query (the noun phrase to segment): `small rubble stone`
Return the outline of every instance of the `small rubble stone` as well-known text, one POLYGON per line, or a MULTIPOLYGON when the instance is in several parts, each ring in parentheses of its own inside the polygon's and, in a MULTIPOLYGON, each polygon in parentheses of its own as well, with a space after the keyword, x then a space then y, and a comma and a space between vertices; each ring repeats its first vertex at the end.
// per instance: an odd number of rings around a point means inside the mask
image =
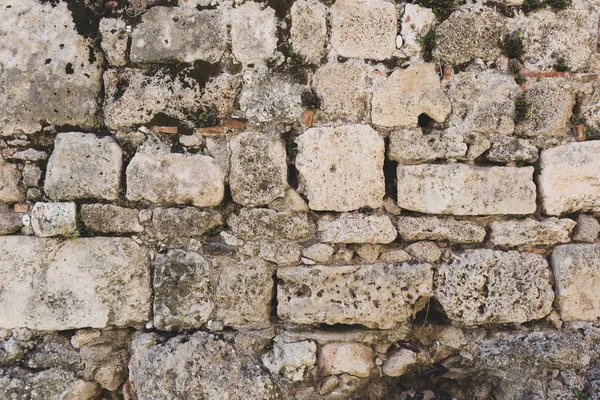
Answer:
POLYGON ((266 242, 261 244, 258 256, 267 261, 280 265, 295 265, 299 263, 302 252, 302 250, 300 246, 294 243, 276 242, 266 242))
POLYGON ((203 235, 208 231, 219 227, 224 223, 221 214, 213 210, 202 210, 192 207, 186 207, 184 208, 156 208, 153 213, 152 220, 152 225, 156 233, 160 237, 198 237, 203 235))
POLYGON ((0 235, 6 235, 17 232, 23 225, 22 219, 22 215, 16 212, 13 212, 8 205, 0 204, 0 235))
POLYGON ((502 163, 515 162, 533 163, 539 159, 539 151, 537 147, 528 140, 505 136, 492 142, 491 147, 485 156, 489 161, 502 163))
POLYGON ((328 10, 323 4, 316 0, 298 0, 292 5, 291 12, 291 21, 290 38, 293 48, 303 57, 304 61, 310 64, 314 64, 318 63, 325 52, 325 48, 327 37, 327 18, 328 10))
POLYGON ((424 261, 429 263, 433 263, 437 261, 441 258, 441 251, 439 247, 433 242, 429 241, 419 241, 407 246, 405 250, 412 256, 418 260, 424 261))
POLYGON ((595 244, 569 244, 557 246, 551 254, 550 261, 555 278, 556 298, 557 307, 562 319, 566 321, 582 320, 595 321, 600 317, 600 298, 597 288, 597 283, 600 278, 600 246, 595 244))
POLYGON ((76 206, 74 202, 62 203, 45 203, 37 202, 34 206, 31 212, 31 224, 36 235, 40 237, 50 237, 59 235, 68 237, 76 232, 76 206))
POLYGON ((319 354, 319 366, 323 375, 333 375, 348 374, 359 377, 368 377, 371 371, 375 366, 373 352, 370 347, 359 343, 329 343, 321 347, 319 354))
POLYGON ((340 247, 336 253, 335 252, 334 261, 338 264, 349 264, 352 262, 354 255, 354 251, 350 249, 342 247, 341 248, 340 247))
POLYGON ((101 46, 108 63, 113 66, 123 66, 127 64, 127 51, 130 34, 127 30, 127 27, 125 21, 115 18, 101 18, 99 25, 99 29, 102 40, 101 41, 101 46))
POLYGON ((317 243, 313 245, 302 250, 302 255, 314 261, 320 263, 326 263, 330 260, 334 253, 334 248, 326 244, 322 243, 317 243))
POLYGON ((378 260, 380 253, 381 249, 381 245, 375 244, 364 244, 356 249, 356 254, 363 260, 367 263, 374 263, 378 260))
POLYGON ((30 148, 29 149, 18 151, 8 157, 6 157, 14 160, 29 161, 43 161, 48 158, 48 154, 44 151, 37 150, 30 148))
POLYGON ((434 64, 429 63, 413 64, 405 69, 398 68, 373 92, 371 113, 373 124, 385 127, 416 126, 420 115, 424 114, 438 122, 443 122, 451 113, 451 104, 442 89, 434 64))
POLYGON ((544 256, 530 253, 521 253, 514 251, 505 252, 488 249, 475 249, 457 255, 453 262, 441 266, 438 271, 435 296, 442 306, 446 314, 451 320, 460 321, 468 325, 477 325, 491 323, 520 323, 542 318, 550 313, 554 297, 551 280, 552 276, 544 256))
POLYGON ((579 242, 594 243, 596 240, 600 231, 600 225, 597 219, 590 215, 584 214, 580 214, 577 220, 577 224, 575 227, 573 234, 573 240, 579 242))
POLYGON ((422 57, 422 45, 424 36, 429 32, 436 22, 436 18, 431 9, 408 3, 404 7, 404 12, 401 18, 401 37, 403 44, 396 47, 401 48, 404 55, 415 61, 420 61, 422 57))
POLYGON ((384 250, 381 254, 379 258, 382 262, 400 263, 404 263, 412 260, 412 256, 404 250, 400 249, 390 249, 388 250, 384 250))
POLYGON ((32 163, 26 163, 23 169, 22 175, 23 177, 23 186, 28 187, 37 187, 42 176, 42 170, 36 165, 32 163))
POLYGON ((19 185, 19 182, 21 178, 21 174, 18 170, 16 165, 10 164, 4 161, 0 155, 0 203, 12 203, 22 201, 24 198, 24 194, 19 185))
MULTIPOLYGON (((224 73, 210 79, 206 84, 203 90, 202 97, 202 101, 206 106, 217 110, 219 114, 228 116, 235 113, 236 106, 235 102, 240 88, 242 79, 239 75, 233 75, 228 73, 224 73)), ((235 120, 221 120, 222 127, 233 129, 243 129, 245 125, 243 122, 235 120)))
POLYGON ((346 125, 337 127, 310 128, 296 139, 298 146, 298 154, 296 158, 296 165, 303 190, 307 197, 310 209, 315 210, 350 211, 366 206, 377 208, 381 206, 385 192, 385 185, 383 167, 385 147, 383 140, 372 127, 364 125, 346 125))
POLYGON ((314 366, 316 362, 316 353, 317 347, 314 341, 303 341, 287 343, 280 337, 276 337, 274 341, 273 349, 262 357, 262 361, 266 368, 273 374, 281 374, 288 379, 295 381, 300 381, 304 380, 306 370, 314 366))
POLYGON ((445 165, 422 165, 398 166, 398 204, 400 208, 427 213, 464 215, 509 214, 529 214, 536 211, 536 187, 533 181, 532 176, 534 171, 533 167, 516 168, 512 167, 492 167, 486 168, 469 166, 462 164, 449 164, 445 165))
POLYGON ((395 240, 397 232, 390 218, 385 215, 368 215, 357 213, 349 213, 338 216, 328 215, 319 218, 317 225, 318 234, 321 241, 329 243, 389 243, 395 240))
POLYGON ((138 215, 139 213, 137 209, 126 208, 107 204, 83 204, 81 207, 81 217, 83 222, 87 229, 95 232, 108 233, 124 233, 141 232, 145 229, 140 225, 138 215))
POLYGON ((474 222, 463 220, 459 220, 449 217, 445 218, 441 217, 416 217, 400 216, 396 224, 398 232, 402 239, 407 241, 426 240, 433 240, 437 241, 444 240, 455 243, 474 243, 483 242, 486 232, 484 228, 474 222))
POLYGON ((269 208, 279 211, 304 212, 308 212, 309 210, 308 206, 303 198, 292 188, 288 188, 285 193, 284 197, 282 199, 278 199, 273 202, 269 204, 269 208))
POLYGON ((406 349, 400 349, 395 352, 392 355, 385 363, 383 366, 383 373, 388 376, 395 377, 401 376, 408 372, 410 368, 418 363, 417 354, 410 350, 406 349))
POLYGON ((539 221, 529 218, 524 220, 516 220, 494 221, 491 225, 491 233, 490 240, 497 245, 512 247, 524 246, 552 245, 569 242, 571 232, 577 223, 569 218, 562 219, 550 218, 539 221))
POLYGON ((277 46, 277 38, 276 33, 277 21, 275 15, 275 11, 270 7, 264 7, 260 4, 252 1, 250 1, 232 10, 231 31, 232 51, 237 60, 244 64, 254 64, 261 63, 273 56, 277 46))
POLYGON ((244 132, 231 139, 229 144, 231 151, 231 168, 229 178, 231 193, 234 201, 245 206, 256 206, 267 205, 276 199, 284 196, 288 184, 287 179, 288 171, 286 159, 286 149, 280 137, 254 132, 244 132))
POLYGON ((288 240, 298 240, 306 238, 312 234, 315 229, 314 224, 310 221, 305 213, 279 212, 268 209, 250 209, 244 208, 238 213, 231 216, 227 222, 236 236, 246 240, 257 240, 261 239, 274 240, 285 238, 288 240))
POLYGON ((420 128, 404 128, 390 133, 390 143, 388 153, 389 159, 403 163, 414 161, 432 161, 438 159, 457 158, 461 158, 466 155, 468 146, 463 140, 463 136, 455 130, 446 130, 442 131, 434 130, 427 133, 423 132, 420 128))
POLYGON ((432 290, 432 270, 428 264, 403 265, 385 265, 290 267, 281 268, 276 272, 279 280, 277 295, 278 300, 277 311, 279 318, 286 322, 300 324, 360 324, 371 328, 388 329, 405 321, 412 315, 425 306, 432 290))
POLYGON ((224 193, 224 175, 211 157, 202 155, 166 154, 148 154, 137 152, 127 167, 127 199, 135 201, 144 200, 159 204, 192 204, 197 207, 214 206, 219 205, 223 199, 224 193), (185 170, 185 174, 180 173, 185 170))

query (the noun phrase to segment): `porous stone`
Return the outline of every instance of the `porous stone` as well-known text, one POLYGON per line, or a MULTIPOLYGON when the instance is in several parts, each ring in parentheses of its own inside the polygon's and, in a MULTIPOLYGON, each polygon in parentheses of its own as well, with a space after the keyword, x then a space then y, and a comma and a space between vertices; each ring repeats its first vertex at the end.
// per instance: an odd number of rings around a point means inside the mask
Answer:
POLYGON ((132 343, 132 357, 129 365, 130 379, 138 397, 148 400, 177 399, 225 399, 234 400, 255 399, 274 400, 279 397, 276 387, 267 373, 262 371, 256 361, 243 359, 234 349, 232 343, 207 333, 200 331, 190 335, 182 335, 166 340, 154 333, 144 333, 135 337, 132 343))
POLYGON ((395 240, 397 233, 391 220, 387 215, 368 215, 357 213, 349 213, 338 216, 328 215, 319 218, 317 225, 318 234, 321 241, 331 243, 389 243, 395 240))
POLYGON ((323 375, 334 375, 347 374, 359 377, 368 377, 371 371, 375 366, 373 359, 373 352, 370 347, 360 343, 344 342, 338 343, 328 343, 321 347, 319 354, 319 367, 323 375))
POLYGON ((142 21, 132 30, 130 61, 137 63, 154 63, 178 61, 189 63, 200 60, 212 63, 219 62, 227 48, 228 40, 228 32, 227 27, 229 20, 221 9, 199 11, 174 7, 159 6, 153 7, 142 15, 142 21))
POLYGON ((42 176, 42 170, 36 165, 32 163, 27 163, 23 168, 22 174, 23 180, 23 186, 28 187, 37 187, 42 176))
POLYGON ((284 197, 276 200, 269 204, 269 208, 278 211, 305 212, 308 212, 309 210, 308 206, 305 200, 292 188, 288 188, 285 193, 284 197))
POLYGON ((130 238, 111 238, 107 237, 85 238, 68 241, 19 236, 0 237, 0 270, 2 275, 10 278, 0 283, 0 327, 8 329, 23 327, 38 330, 64 330, 88 327, 103 328, 109 326, 140 326, 148 321, 151 303, 150 276, 148 255, 130 238))
POLYGON ((413 64, 405 69, 398 68, 374 90, 371 102, 372 123, 384 127, 417 126, 419 115, 424 114, 438 122, 443 122, 451 112, 451 104, 442 89, 434 64, 428 63, 413 64))
POLYGON ((108 63, 113 66, 123 66, 127 64, 127 53, 128 43, 130 36, 125 21, 115 18, 101 18, 99 25, 99 29, 101 37, 101 46, 108 63))
POLYGON ((47 203, 37 202, 32 209, 31 214, 31 225, 36 235, 40 237, 50 237, 59 235, 68 236, 76 231, 76 206, 74 202, 64 203, 47 203))
POLYGON ((556 305, 563 321, 584 320, 596 321, 600 316, 600 298, 597 288, 600 281, 600 246, 593 244, 570 244, 557 246, 551 255, 550 260, 555 279, 556 305))
POLYGON ((298 240, 306 238, 314 232, 315 228, 314 224, 310 221, 305 213, 295 213, 287 211, 281 212, 268 209, 248 209, 244 208, 237 214, 230 216, 227 222, 236 236, 240 237, 247 240, 258 240, 262 239, 275 240, 282 238, 289 240, 298 240))
POLYGON ((334 252, 334 248, 326 244, 322 243, 317 243, 313 245, 306 248, 302 250, 302 255, 316 262, 321 263, 327 263, 332 257, 334 252))
POLYGON ((581 211, 585 212, 592 211, 600 211, 600 175, 598 171, 600 167, 600 159, 596 156, 600 150, 600 142, 596 141, 587 141, 589 142, 572 143, 542 151, 540 158, 541 172, 538 178, 538 186, 544 212, 549 215, 557 215, 581 211))
POLYGON ((404 12, 401 18, 401 32, 402 45, 398 46, 406 56, 415 61, 420 61, 422 57, 422 49, 423 37, 429 32, 436 22, 436 18, 431 9, 408 3, 404 7, 404 12))
POLYGON ((522 220, 514 220, 494 221, 491 225, 491 234, 490 239, 493 244, 512 247, 521 246, 554 245, 560 243, 566 243, 570 241, 570 235, 572 230, 576 225, 575 221, 567 218, 563 219, 550 218, 539 221, 529 218, 522 220))
POLYGON ((0 235, 7 235, 18 231, 23 225, 22 219, 22 215, 11 210, 8 205, 0 204, 0 235))
POLYGON ((315 210, 350 211, 366 206, 376 208, 381 206, 385 192, 383 168, 385 146, 382 138, 371 127, 364 125, 345 125, 336 127, 311 128, 297 138, 298 150, 296 165, 303 191, 307 196, 310 209, 315 210))
POLYGON ((202 155, 166 154, 149 154, 137 152, 127 167, 127 199, 134 201, 143 200, 159 204, 192 204, 198 207, 215 206, 220 204, 224 195, 224 175, 211 157, 202 155))
POLYGON ((579 242, 594 243, 596 240, 600 231, 600 225, 597 220, 597 219, 590 215, 584 214, 580 214, 577 219, 577 224, 574 230, 573 235, 573 240, 579 242))
POLYGON ((195 237, 202 236, 208 231, 221 226, 223 222, 221 214, 213 210, 202 210, 192 207, 187 207, 183 208, 156 208, 153 213, 152 218, 152 225, 156 234, 160 237, 195 237))
POLYGON ((466 155, 468 146, 464 141, 462 135, 456 130, 433 130, 426 133, 420 128, 411 128, 407 127, 390 133, 390 143, 388 153, 388 158, 401 163, 412 161, 432 161, 437 159, 460 158, 466 155))
POLYGON ((267 261, 275 263, 279 265, 294 265, 299 263, 302 252, 301 248, 298 244, 282 242, 265 242, 260 244, 259 257, 267 261))
POLYGON ((280 374, 293 381, 300 381, 304 380, 306 370, 314 366, 316 362, 316 353, 317 347, 314 341, 285 342, 282 337, 276 337, 274 341, 273 349, 262 357, 262 361, 266 368, 273 374, 280 374))
POLYGON ((291 267, 280 268, 277 272, 279 282, 277 292, 277 311, 279 318, 286 322, 301 324, 360 324, 371 328, 388 329, 405 321, 426 304, 432 290, 432 270, 429 264, 393 264, 387 265, 291 267))
POLYGON ((11 155, 8 155, 7 158, 15 160, 30 161, 42 161, 48 159, 48 154, 44 151, 37 150, 30 148, 29 149, 18 151, 11 155))
POLYGON ((377 244, 372 244, 368 243, 362 245, 356 249, 356 254, 363 260, 367 263, 375 263, 379 257, 381 249, 381 245, 377 244))
POLYGON ((234 9, 231 14, 231 29, 232 51, 237 60, 244 64, 254 64, 261 63, 273 56, 277 46, 277 40, 276 33, 277 21, 275 15, 275 11, 270 7, 264 7, 260 4, 252 1, 249 1, 234 9))
POLYGON ((475 9, 453 12, 448 19, 441 23, 435 31, 437 38, 434 56, 448 63, 460 64, 468 62, 475 58, 479 58, 485 61, 491 61, 500 56, 499 44, 505 29, 505 22, 501 15, 489 8, 483 8, 479 10, 475 9), (466 42, 465 38, 470 38, 466 42))
POLYGON ((511 167, 492 167, 486 168, 469 166, 462 164, 448 164, 446 165, 400 165, 397 172, 398 186, 398 204, 401 208, 419 212, 439 214, 472 215, 501 214, 529 214, 536 211, 536 187, 532 178, 534 167, 515 168, 511 167))
POLYGON ((3 158, 0 155, 0 203, 10 203, 22 201, 24 198, 24 194, 19 184, 21 178, 21 174, 18 170, 16 165, 5 162, 3 158))
POLYGON ((241 85, 242 80, 240 76, 227 73, 223 73, 210 79, 206 84, 202 93, 202 102, 209 108, 216 109, 220 115, 228 116, 234 114, 236 110, 236 106, 235 101, 241 85))
POLYGON ((208 321, 214 309, 214 303, 212 299, 213 285, 211 274, 211 264, 201 255, 194 252, 175 249, 169 251, 165 254, 158 254, 155 261, 154 275, 153 279, 154 297, 153 308, 154 326, 161 330, 170 330, 198 328, 208 321))
POLYGON ((301 55, 306 63, 317 64, 325 52, 325 48, 327 37, 327 18, 328 10, 323 4, 316 0, 299 0, 294 2, 291 8, 291 19, 290 38, 293 49, 301 55))
POLYGON ((401 376, 408 372, 410 368, 414 365, 418 364, 418 357, 416 353, 410 350, 401 348, 392 354, 392 356, 387 360, 383 366, 383 373, 388 376, 395 377, 401 376))
POLYGON ((400 263, 404 263, 412 260, 412 256, 404 250, 400 249, 390 249, 382 251, 379 258, 383 262, 400 263))
POLYGON ((397 32, 397 21, 395 8, 393 4, 384 0, 340 0, 335 2, 331 9, 331 46, 339 55, 349 58, 356 58, 382 60, 390 58, 396 48, 395 44, 397 32))
POLYGON ((485 156, 489 161, 502 163, 515 162, 533 163, 539 159, 539 150, 530 140, 516 138, 505 136, 493 141, 489 150, 485 156))
POLYGON ((234 201, 245 206, 256 206, 267 205, 276 199, 284 196, 288 184, 287 179, 288 171, 286 159, 286 149, 280 137, 262 133, 248 131, 237 135, 230 140, 231 158, 231 168, 229 178, 231 193, 234 201))
POLYGON ((407 246, 405 250, 412 256, 418 260, 424 261, 429 263, 433 263, 439 260, 441 256, 441 251, 439 247, 433 242, 429 241, 419 241, 407 246))
POLYGON ((519 323, 542 318, 550 313, 554 296, 552 288, 552 276, 547 262, 543 256, 531 253, 521 253, 514 251, 505 252, 488 249, 475 249, 457 255, 453 262, 441 266, 436 277, 436 285, 435 296, 442 306, 447 316, 452 320, 459 321, 468 325, 477 325, 491 323, 519 323))
POLYGON ((33 133, 41 130, 45 123, 56 125, 68 125, 92 128, 98 106, 97 99, 101 90, 102 56, 95 48, 91 39, 80 36, 77 32, 75 23, 67 4, 63 2, 56 4, 42 3, 36 0, 5 0, 2 5, 3 13, 0 23, 0 37, 11 39, 3 41, 0 52, 0 85, 3 89, 3 95, 0 99, 0 136, 21 133, 33 133))
POLYGON ((455 243, 474 243, 483 242, 486 232, 484 228, 474 222, 463 220, 459 220, 449 217, 438 217, 432 216, 416 217, 400 216, 397 221, 396 227, 401 238, 406 241, 429 240, 433 240, 437 241, 444 240, 455 243))
POLYGON ((71 200, 83 198, 93 198, 109 200, 116 200, 119 194, 122 164, 122 151, 118 144, 110 137, 98 137, 92 134, 70 132, 58 134, 54 143, 54 149, 48 162, 44 187, 46 194, 51 198, 57 200, 71 200))
POLYGON ((6 399, 40 399, 45 398, 71 400, 94 400, 100 393, 101 389, 97 383, 87 382, 75 378, 72 372, 61 368, 55 368, 34 372, 24 368, 17 367, 5 370, 0 378, 0 396, 6 399), (41 393, 45 397, 39 397, 41 393))
POLYGON ((87 229, 95 232, 106 233, 126 233, 141 232, 145 229, 140 225, 138 215, 138 209, 126 208, 108 204, 83 204, 81 207, 81 217, 83 222, 87 229))

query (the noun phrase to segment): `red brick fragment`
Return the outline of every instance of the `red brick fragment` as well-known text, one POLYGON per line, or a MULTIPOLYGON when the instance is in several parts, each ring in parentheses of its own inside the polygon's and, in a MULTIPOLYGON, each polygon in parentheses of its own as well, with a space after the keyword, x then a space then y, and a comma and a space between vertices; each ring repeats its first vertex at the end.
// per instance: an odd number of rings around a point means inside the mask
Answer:
POLYGON ((223 119, 220 124, 224 127, 232 129, 243 129, 245 128, 245 124, 243 121, 231 119, 223 119))
POLYGON ((583 124, 577 124, 573 126, 573 133, 577 142, 580 142, 585 141, 585 125, 583 124))
POLYGON ((308 128, 312 126, 314 111, 310 110, 305 110, 302 117, 302 122, 301 120, 302 125, 308 128))
POLYGON ((25 213, 27 212, 29 207, 28 204, 24 204, 20 203, 19 204, 15 204, 13 210, 14 208, 14 212, 19 213, 25 213))
POLYGON ((153 126, 149 128, 149 129, 154 132, 158 133, 177 134, 178 129, 177 126, 153 126))
POLYGON ((226 129, 222 126, 214 126, 210 127, 202 128, 197 128, 196 131, 197 134, 223 134, 225 130, 226 129))

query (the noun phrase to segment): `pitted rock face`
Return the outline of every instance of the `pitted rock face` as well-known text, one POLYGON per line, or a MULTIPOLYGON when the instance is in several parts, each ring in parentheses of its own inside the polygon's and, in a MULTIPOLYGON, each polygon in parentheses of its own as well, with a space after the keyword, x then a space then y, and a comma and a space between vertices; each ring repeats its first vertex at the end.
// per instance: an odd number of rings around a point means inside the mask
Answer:
POLYGON ((237 60, 244 64, 254 64, 261 63, 273 56, 277 46, 277 42, 276 31, 277 23, 274 10, 270 7, 265 7, 261 4, 251 1, 249 1, 238 7, 233 9, 231 13, 231 31, 232 51, 237 60))
POLYGON ((297 52, 302 56, 307 63, 314 64, 318 63, 325 52, 327 36, 327 19, 328 9, 321 3, 317 0, 298 0, 293 3, 291 10, 291 16, 292 24, 290 30, 290 37, 292 45, 297 52))
POLYGON ((16 165, 8 163, 0 156, 0 201, 4 203, 11 203, 20 201, 24 198, 24 194, 19 184, 21 178, 21 174, 16 165))
POLYGON ((407 128, 393 131, 390 135, 390 144, 388 150, 388 158, 401 163, 420 161, 433 161, 438 159, 453 158, 462 158, 466 155, 468 147, 459 131, 455 129, 439 130, 428 131, 426 134, 421 128, 407 128))

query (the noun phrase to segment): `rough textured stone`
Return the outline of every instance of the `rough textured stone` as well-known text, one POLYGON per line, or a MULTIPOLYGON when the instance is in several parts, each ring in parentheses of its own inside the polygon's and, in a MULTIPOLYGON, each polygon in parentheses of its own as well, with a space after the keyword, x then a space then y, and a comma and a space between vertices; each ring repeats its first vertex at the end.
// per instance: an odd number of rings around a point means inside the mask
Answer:
POLYGON ((81 217, 83 222, 87 229, 95 232, 108 233, 126 233, 141 232, 145 229, 140 225, 138 215, 139 213, 137 209, 125 208, 107 204, 83 204, 81 207, 81 217))
POLYGON ((142 21, 132 30, 131 49, 131 61, 137 63, 155 63, 176 61, 191 63, 197 60, 201 60, 213 63, 218 62, 222 57, 227 47, 228 37, 227 26, 228 20, 221 9, 202 11, 159 6, 152 8, 142 15, 142 21))
POLYGON ((404 54, 412 60, 416 61, 420 61, 422 57, 422 48, 423 38, 430 30, 436 22, 436 18, 431 9, 408 3, 404 7, 404 12, 401 18, 401 35, 403 42, 401 49, 404 54))
POLYGON ((273 349, 269 353, 264 355, 262 359, 263 363, 270 372, 274 374, 281 374, 285 377, 294 381, 299 381, 304 380, 304 376, 307 369, 313 367, 316 362, 316 351, 317 347, 314 341, 303 341, 287 343, 280 337, 276 337, 274 341, 273 349))
POLYGON ((580 242, 594 243, 596 240, 600 231, 600 225, 597 219, 590 215, 580 214, 578 217, 576 226, 573 233, 573 240, 580 242))
POLYGON ((428 264, 402 265, 386 265, 291 267, 281 268, 276 272, 279 280, 277 295, 278 300, 277 311, 279 318, 286 322, 301 324, 360 324, 372 328, 388 329, 399 323, 404 322, 412 315, 426 304, 432 290, 432 270, 428 264))
POLYGON ((32 163, 26 163, 23 169, 22 176, 23 174, 23 186, 28 187, 37 187, 42 176, 42 170, 36 165, 32 163))
POLYGON ((545 317, 551 311, 554 298, 551 281, 552 277, 547 262, 543 256, 530 253, 521 253, 514 251, 504 252, 487 249, 467 250, 458 255, 452 263, 441 266, 436 277, 436 287, 435 296, 450 319, 463 322, 468 325, 476 325, 490 323, 520 323, 545 317))
POLYGON ((104 328, 110 325, 119 326, 140 326, 148 320, 150 308, 150 274, 147 254, 130 238, 84 238, 66 242, 57 240, 17 236, 0 237, 0 273, 9 279, 0 283, 0 327, 8 329, 19 327, 41 330, 64 330, 86 327, 104 328))
POLYGON ((394 352, 390 358, 386 361, 383 367, 383 373, 388 376, 394 377, 401 376, 408 372, 411 367, 419 363, 418 357, 416 353, 410 350, 406 349, 399 349, 398 351, 394 352))
POLYGON ((556 303, 562 319, 566 321, 579 320, 587 320, 596 321, 600 316, 600 297, 597 290, 600 279, 600 246, 593 244, 570 244, 557 246, 551 255, 550 260, 555 279, 556 297, 556 303))
POLYGON ((379 259, 383 262, 400 263, 404 263, 412 260, 412 256, 404 250, 400 249, 389 249, 383 251, 380 255, 379 259))
POLYGON ((128 43, 130 35, 127 29, 125 21, 114 18, 101 18, 99 25, 99 29, 102 40, 101 41, 102 50, 109 64, 113 66, 123 66, 127 64, 127 53, 128 43))
POLYGON ((367 263, 375 263, 379 257, 381 249, 381 245, 368 243, 362 245, 356 249, 356 254, 367 263))
POLYGON ((325 242, 336 243, 389 243, 395 240, 397 233, 391 220, 387 215, 369 215, 354 213, 352 214, 343 214, 338 217, 331 215, 324 216, 319 219, 317 225, 318 234, 321 240, 325 242))
POLYGON ((544 213, 551 215, 557 215, 580 211, 600 211, 600 176, 598 172, 600 167, 600 160, 597 156, 600 151, 600 142, 596 141, 573 143, 542 151, 540 156, 541 166, 541 172, 538 178, 538 185, 544 213))
POLYGON ((516 220, 494 221, 491 225, 491 234, 490 239, 494 244, 512 247, 521 246, 554 245, 560 243, 566 243, 570 241, 570 233, 577 223, 570 219, 563 219, 551 218, 539 221, 529 218, 522 220, 516 220))
POLYGON ((18 170, 16 165, 10 164, 4 161, 4 160, 0 155, 0 203, 11 203, 20 201, 24 199, 24 194, 19 185, 19 182, 21 178, 21 174, 18 170))
POLYGON ((203 90, 201 102, 205 104, 206 107, 216 109, 220 115, 228 116, 234 114, 236 106, 235 101, 241 85, 241 77, 238 75, 233 75, 226 72, 215 77, 212 77, 206 84, 203 90))
POLYGON ((398 232, 402 239, 407 241, 428 240, 445 240, 455 243, 472 243, 483 242, 486 232, 484 228, 471 221, 459 220, 453 218, 423 217, 416 217, 400 216, 396 224, 398 232))
POLYGON ((196 237, 204 235, 208 231, 223 225, 223 220, 221 214, 215 211, 202 210, 192 207, 179 208, 157 208, 153 211, 152 220, 152 225, 156 234, 160 237, 196 237))
POLYGON ((503 163, 507 163, 512 161, 519 162, 533 163, 539 159, 539 149, 528 140, 504 136, 492 142, 491 147, 485 156, 489 161, 503 163))
POLYGON ((309 210, 308 206, 303 198, 292 188, 288 188, 285 193, 284 197, 276 200, 269 204, 269 208, 278 211, 304 212, 308 212, 309 210))
POLYGON ((359 377, 368 377, 375 365, 373 359, 373 352, 370 347, 359 343, 330 343, 325 345, 320 349, 319 358, 319 367, 324 375, 331 375, 348 374, 359 377))
POLYGON ((443 122, 451 112, 451 103, 441 89, 440 81, 434 64, 426 63, 412 65, 405 69, 396 69, 373 93, 371 110, 373 124, 386 127, 409 126, 416 126, 420 115, 425 114, 436 121, 443 122))
POLYGON ((9 370, 4 370, 0 378, 0 396, 6 399, 53 399, 76 400, 94 400, 100 392, 98 385, 94 383, 89 383, 75 378, 71 372, 63 369, 54 368, 45 370, 38 372, 33 372, 26 369, 17 367, 9 370), (94 389, 90 390, 88 383, 92 385, 94 389))
POLYGON ((250 131, 239 134, 230 140, 231 157, 231 169, 229 177, 231 192, 234 201, 245 206, 254 206, 267 205, 276 199, 284 196, 287 186, 287 174, 286 149, 280 137, 250 131))
POLYGON ((17 133, 33 133, 42 129, 44 123, 92 128, 97 107, 97 99, 101 89, 102 57, 94 48, 91 39, 82 37, 77 33, 75 23, 66 3, 62 2, 55 5, 48 3, 41 4, 35 0, 6 0, 2 2, 3 17, 0 23, 0 35, 3 39, 0 54, 0 85, 2 92, 0 99, 0 135, 11 135, 17 133))
POLYGON ((23 225, 22 219, 22 215, 11 210, 10 210, 8 205, 0 204, 0 235, 7 235, 18 231, 23 225))
POLYGON ((429 241, 419 241, 421 242, 416 242, 406 247, 405 251, 416 259, 430 263, 436 262, 440 259, 441 255, 441 251, 439 247, 433 242, 429 241))
POLYGON ((404 128, 390 133, 390 143, 388 153, 388 158, 401 163, 412 161, 432 161, 437 159, 454 158, 459 158, 464 157, 467 152, 467 145, 464 141, 462 135, 455 130, 434 130, 426 133, 420 128, 404 128))
POLYGON ((321 263, 327 263, 332 257, 334 252, 334 248, 328 245, 321 243, 318 243, 306 248, 302 251, 302 255, 316 262, 321 263))
POLYGON ((449 18, 437 27, 436 31, 437 39, 434 55, 445 62, 459 64, 468 62, 475 58, 479 58, 488 61, 495 60, 500 54, 499 44, 504 32, 505 22, 501 15, 489 8, 478 10, 474 9, 462 11, 457 11, 451 14, 449 18), (465 38, 470 38, 466 42, 465 38))
POLYGON ((398 166, 398 205, 402 208, 427 213, 465 215, 506 214, 528 214, 536 211, 536 187, 532 179, 533 167, 516 168, 510 167, 493 167, 485 168, 469 166, 462 164, 450 164, 446 165, 424 165, 398 166))
POLYGON ((31 225, 36 235, 40 237, 50 237, 59 235, 66 236, 72 235, 76 230, 76 207, 75 203, 45 203, 37 202, 32 209, 31 214, 31 225))
POLYGON ((261 244, 259 252, 259 256, 263 259, 280 265, 293 265, 299 263, 302 252, 301 247, 295 243, 275 242, 266 242, 261 244))
POLYGON ((311 235, 315 229, 314 224, 308 219, 307 215, 302 213, 282 212, 266 209, 243 209, 236 215, 232 215, 227 222, 236 236, 249 240, 256 240, 265 239, 269 240, 284 238, 288 240, 296 240, 303 239, 311 235))
POLYGON ((110 137, 98 137, 93 134, 73 133, 59 133, 54 143, 54 150, 48 162, 45 181, 44 190, 49 197, 56 200, 70 200, 82 198, 93 198, 109 200, 116 200, 119 194, 122 164, 122 151, 118 144, 110 137))
POLYGON ((299 173, 299 178, 312 210, 350 211, 366 206, 377 208, 382 204, 385 188, 383 169, 384 153, 384 141, 371 127, 364 125, 346 125, 334 128, 327 127, 310 129, 296 139, 298 146, 298 154, 296 160, 296 167, 299 173))
POLYGON ((130 363, 130 378, 138 397, 148 400, 160 400, 169 398, 175 400, 198 399, 224 399, 233 400, 256 399, 273 400, 278 398, 276 387, 267 374, 263 372, 255 361, 242 359, 234 350, 231 343, 204 332, 197 332, 191 335, 182 335, 166 340, 153 333, 137 335, 132 344, 132 357, 130 363))
POLYGON ((224 194, 224 176, 212 157, 201 155, 165 154, 148 154, 137 152, 127 167, 127 200, 144 200, 160 204, 192 204, 199 207, 216 206, 222 202, 224 194))
POLYGON ((328 10, 323 4, 316 0, 299 0, 294 2, 291 8, 291 21, 290 38, 292 46, 303 58, 305 62, 312 64, 318 63, 325 52, 325 48, 327 37, 327 18, 328 10))
POLYGON ((277 23, 274 10, 269 7, 264 7, 260 4, 255 2, 249 1, 238 7, 232 11, 231 31, 232 43, 232 51, 237 60, 244 64, 253 64, 260 63, 273 56, 277 45, 276 29, 277 23))
POLYGON ((153 307, 154 325, 157 329, 170 330, 198 328, 208 321, 214 309, 214 304, 212 300, 213 284, 211 274, 211 267, 208 261, 198 253, 175 249, 156 256, 153 281, 154 295, 154 302, 153 307))

